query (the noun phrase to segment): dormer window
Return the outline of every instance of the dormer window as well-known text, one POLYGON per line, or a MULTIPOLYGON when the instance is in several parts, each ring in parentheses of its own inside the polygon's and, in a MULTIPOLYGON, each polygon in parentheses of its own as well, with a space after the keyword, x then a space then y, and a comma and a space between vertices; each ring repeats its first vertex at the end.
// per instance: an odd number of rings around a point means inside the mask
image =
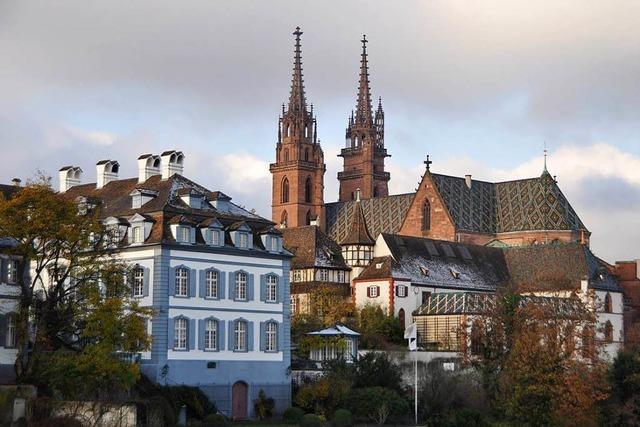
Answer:
POLYGON ((240 232, 237 237, 238 239, 238 247, 244 249, 248 247, 248 234, 244 232, 240 232))
POLYGON ((191 228, 186 226, 179 226, 178 229, 178 241, 181 243, 191 243, 191 228))
POLYGON ((426 277, 429 276, 429 269, 425 267, 422 267, 421 265, 420 270, 422 275, 426 277))
POLYGON ((141 207, 158 196, 158 192, 156 191, 144 189, 135 189, 130 193, 132 205, 132 209, 137 209, 141 207))
MULTIPOLYGON (((241 222, 232 225, 229 229, 231 239, 233 243, 236 248, 245 249, 249 249, 253 248, 253 237, 252 230, 245 222, 241 222)), ((267 243, 263 241, 263 244, 267 243)))
POLYGON ((193 189, 189 188, 183 188, 178 190, 178 194, 180 198, 185 204, 191 208, 198 209, 202 209, 204 205, 204 196, 193 189))
POLYGON ((450 272, 453 278, 458 279, 460 278, 460 272, 455 269, 456 268, 450 267, 450 272))
POLYGON ((210 240, 210 244, 213 246, 220 246, 220 241, 221 241, 220 237, 221 231, 219 230, 213 229, 209 229, 210 240))
POLYGON ((128 237, 128 243, 133 245, 138 244, 144 243, 149 236, 153 225, 153 219, 144 215, 143 215, 137 213, 130 217, 128 221, 130 225, 128 237))
POLYGON ((132 243, 142 243, 143 239, 142 237, 143 235, 142 227, 140 226, 134 226, 132 230, 132 243))

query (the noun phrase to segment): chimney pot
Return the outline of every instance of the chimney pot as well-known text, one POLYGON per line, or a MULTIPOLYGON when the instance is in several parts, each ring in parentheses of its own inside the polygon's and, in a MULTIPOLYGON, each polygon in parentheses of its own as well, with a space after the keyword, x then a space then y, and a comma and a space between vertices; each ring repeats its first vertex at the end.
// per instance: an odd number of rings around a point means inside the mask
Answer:
POLYGON ((161 160, 160 156, 152 154, 143 154, 138 159, 138 169, 139 173, 138 182, 141 183, 146 181, 152 176, 161 174, 161 160))
POLYGON ((96 163, 97 177, 96 186, 97 190, 102 188, 111 181, 117 180, 119 171, 119 163, 114 160, 102 160, 96 163))
POLYGON ((81 168, 76 166, 65 166, 59 170, 59 192, 63 193, 72 187, 80 184, 83 172, 81 168))
POLYGON ((22 182, 20 178, 14 177, 11 181, 14 186, 19 187, 21 186, 21 182, 22 182))
POLYGON ((183 175, 184 165, 184 155, 181 151, 172 150, 166 151, 161 154, 161 171, 162 179, 165 180, 169 178, 175 174, 183 175))

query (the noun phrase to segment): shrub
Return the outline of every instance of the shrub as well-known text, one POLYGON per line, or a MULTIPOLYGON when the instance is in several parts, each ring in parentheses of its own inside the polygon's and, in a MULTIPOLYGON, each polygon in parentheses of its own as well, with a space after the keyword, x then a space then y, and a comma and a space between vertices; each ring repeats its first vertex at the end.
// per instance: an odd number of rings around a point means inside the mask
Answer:
POLYGON ((393 390, 380 387, 368 387, 370 388, 353 389, 348 400, 349 406, 354 414, 361 419, 373 421, 378 424, 384 424, 389 417, 393 418, 405 415, 409 410, 409 403, 393 390))
POLYGON ((273 398, 268 398, 262 388, 259 392, 258 398, 255 402, 254 409, 260 420, 264 420, 273 417, 273 411, 275 406, 275 402, 273 398))
POLYGON ((283 416, 283 421, 287 424, 297 424, 301 420, 305 413, 301 408, 295 407, 289 407, 284 411, 283 416))
POLYGON ((313 414, 307 414, 302 417, 302 418, 299 424, 300 427, 322 427, 323 424, 321 420, 317 415, 313 414))
POLYGON ((54 417, 48 419, 37 422, 33 422, 29 424, 32 427, 83 427, 83 423, 75 418, 71 417, 54 417))
POLYGON ((217 413, 218 414, 211 414, 207 416, 204 420, 204 421, 203 425, 207 427, 224 427, 228 425, 229 423, 225 416, 221 414, 217 413))
POLYGON ((353 422, 353 418, 351 412, 345 409, 338 409, 335 413, 331 424, 335 427, 348 427, 352 426, 353 422))

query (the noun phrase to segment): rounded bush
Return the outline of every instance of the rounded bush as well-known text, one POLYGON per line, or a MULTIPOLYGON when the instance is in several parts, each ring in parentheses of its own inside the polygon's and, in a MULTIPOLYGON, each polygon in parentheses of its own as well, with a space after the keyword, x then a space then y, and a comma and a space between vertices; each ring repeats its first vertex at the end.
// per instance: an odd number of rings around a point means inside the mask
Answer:
POLYGON ((203 425, 207 427, 224 427, 228 425, 228 421, 224 415, 217 413, 215 414, 211 414, 206 417, 204 421, 203 425))
POLYGON ((335 427, 351 427, 353 424, 353 418, 351 412, 345 409, 338 409, 335 413, 331 424, 335 427))
POLYGON ((296 407, 289 407, 284 411, 283 416, 283 421, 288 424, 298 424, 304 415, 304 411, 300 408, 296 407))
POLYGON ((322 420, 317 415, 313 414, 307 414, 305 415, 304 415, 299 423, 299 427, 322 427, 323 425, 322 420))

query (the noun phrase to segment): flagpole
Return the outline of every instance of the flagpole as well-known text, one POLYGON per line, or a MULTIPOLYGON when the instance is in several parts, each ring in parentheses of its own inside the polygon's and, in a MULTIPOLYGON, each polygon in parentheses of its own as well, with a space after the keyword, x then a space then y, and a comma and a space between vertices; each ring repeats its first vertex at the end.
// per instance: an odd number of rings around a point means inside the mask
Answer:
POLYGON ((417 352, 414 352, 414 404, 415 424, 417 427, 418 421, 418 385, 417 364, 417 352))
POLYGON ((404 338, 408 340, 408 347, 409 351, 414 352, 414 417, 414 421, 416 426, 418 423, 418 384, 417 361, 417 326, 415 322, 414 322, 406 328, 404 334, 404 338))

